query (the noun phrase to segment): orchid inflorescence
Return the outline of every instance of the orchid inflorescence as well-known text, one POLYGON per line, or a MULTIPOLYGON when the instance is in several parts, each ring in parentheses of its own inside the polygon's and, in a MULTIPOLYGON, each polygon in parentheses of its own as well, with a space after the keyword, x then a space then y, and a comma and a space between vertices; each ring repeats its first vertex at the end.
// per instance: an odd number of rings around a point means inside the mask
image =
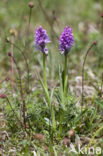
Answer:
POLYGON ((40 26, 36 29, 35 34, 35 48, 39 50, 43 53, 47 54, 48 52, 48 50, 46 46, 46 43, 49 43, 50 41, 45 29, 44 29, 40 26))
POLYGON ((73 45, 74 41, 72 30, 69 26, 66 26, 66 27, 60 37, 60 40, 59 41, 61 54, 64 54, 69 52, 73 45))
MULTIPOLYGON (((66 26, 66 27, 60 37, 59 41, 59 45, 61 53, 64 54, 69 52, 73 45, 74 41, 72 30, 69 26, 66 26)), ((35 48, 46 54, 48 53, 48 49, 46 47, 46 43, 49 43, 50 41, 50 40, 45 29, 42 28, 42 26, 40 26, 36 29, 35 34, 35 48)))

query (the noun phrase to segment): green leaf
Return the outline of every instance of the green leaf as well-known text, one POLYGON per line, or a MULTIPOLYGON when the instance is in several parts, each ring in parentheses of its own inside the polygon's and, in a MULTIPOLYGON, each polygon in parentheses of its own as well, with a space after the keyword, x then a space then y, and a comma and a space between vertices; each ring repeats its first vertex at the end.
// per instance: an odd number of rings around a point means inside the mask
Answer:
POLYGON ((60 70, 60 67, 59 69, 59 74, 60 86, 60 92, 61 104, 62 108, 65 109, 64 102, 65 104, 65 100, 63 88, 62 77, 60 70))
POLYGON ((98 99, 96 100, 97 104, 99 104, 100 105, 103 110, 103 101, 101 101, 98 99))
POLYGON ((87 110, 86 108, 84 111, 83 111, 75 118, 74 123, 75 125, 79 120, 80 122, 80 120, 87 110))
POLYGON ((56 123, 55 116, 55 112, 53 107, 52 105, 51 111, 52 123, 52 127, 55 132, 56 129, 56 123))
POLYGON ((51 103, 48 91, 45 87, 45 86, 39 74, 38 75, 40 82, 41 85, 44 91, 47 103, 48 103, 48 105, 49 107, 51 103))

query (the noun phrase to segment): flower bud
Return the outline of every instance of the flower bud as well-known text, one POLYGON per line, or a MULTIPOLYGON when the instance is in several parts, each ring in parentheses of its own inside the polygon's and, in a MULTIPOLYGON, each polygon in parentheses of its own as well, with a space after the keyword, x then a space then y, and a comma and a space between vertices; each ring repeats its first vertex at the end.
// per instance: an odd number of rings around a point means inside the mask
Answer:
POLYGON ((12 28, 11 30, 10 28, 10 35, 13 36, 17 36, 17 32, 16 29, 12 28))
POLYGON ((8 56, 10 56, 11 58, 12 54, 11 52, 10 52, 8 52, 8 56))
POLYGON ((7 77, 6 76, 5 81, 9 81, 9 78, 7 77))
POLYGON ((93 44, 96 45, 99 43, 96 41, 94 41, 93 44))
POLYGON ((101 15, 102 19, 103 17, 103 12, 101 15))
POLYGON ((31 8, 35 7, 34 6, 34 3, 33 2, 29 2, 28 6, 31 8))
POLYGON ((6 99, 6 95, 4 94, 0 94, 0 98, 4 99, 5 97, 6 99))
POLYGON ((5 40, 8 44, 10 42, 9 38, 7 38, 9 37, 5 38, 5 40))

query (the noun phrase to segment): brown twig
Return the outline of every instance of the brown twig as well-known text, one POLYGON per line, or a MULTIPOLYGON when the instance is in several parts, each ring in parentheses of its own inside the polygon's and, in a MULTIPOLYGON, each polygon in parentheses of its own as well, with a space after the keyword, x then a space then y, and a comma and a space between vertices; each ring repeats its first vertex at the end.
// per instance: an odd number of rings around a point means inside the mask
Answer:
MULTIPOLYGON (((27 35, 25 45, 25 50, 23 51, 27 51, 26 55, 27 53, 28 60, 29 62, 28 48, 29 50, 29 39, 30 25, 32 12, 33 5, 34 6, 32 2, 29 2, 30 11, 29 14, 29 18, 27 30, 27 35)), ((27 79, 28 83, 28 88, 27 86, 28 90, 28 94, 29 92, 29 86, 30 80, 29 76, 30 72, 29 65, 28 63, 28 75, 27 79)))
POLYGON ((103 12, 101 15, 101 32, 103 32, 103 12))
MULTIPOLYGON (((11 57, 11 76, 12 76, 11 80, 12 90, 12 94, 14 94, 14 88, 15 84, 14 83, 14 63, 11 57)), ((13 46, 14 42, 14 38, 15 40, 14 35, 11 36, 12 40, 11 43, 12 41, 11 47, 11 51, 12 57, 14 54, 13 55, 14 52, 14 44, 13 46)))
POLYGON ((55 31, 53 26, 53 22, 51 21, 49 16, 47 14, 45 10, 42 5, 41 0, 38 0, 39 6, 40 7, 43 14, 44 14, 45 18, 50 26, 51 30, 55 35, 58 40, 59 38, 55 31))
POLYGON ((32 8, 34 7, 34 3, 33 2, 29 2, 28 5, 29 9, 30 7, 29 16, 28 25, 26 31, 26 37, 25 48, 24 52, 26 49, 29 49, 28 45, 29 47, 29 37, 30 25, 32 13, 32 8))
POLYGON ((93 42, 87 51, 85 56, 84 59, 82 69, 82 107, 84 103, 84 70, 87 57, 90 51, 94 45, 97 45, 97 41, 96 41, 94 42, 93 42))
POLYGON ((27 72, 29 76, 29 67, 27 59, 23 51, 14 43, 12 43, 9 39, 8 41, 6 37, 6 42, 14 45, 15 48, 19 50, 19 51, 22 55, 25 61, 27 72))
POLYGON ((9 51, 8 56, 10 56, 12 58, 15 64, 18 74, 20 82, 20 93, 22 102, 22 106, 23 118, 24 128, 26 132, 26 127, 25 114, 26 111, 25 106, 25 101, 23 91, 22 86, 21 73, 19 68, 15 59, 11 54, 9 51))
POLYGON ((27 31, 26 36, 27 34, 25 45, 25 50, 30 48, 28 47, 29 45, 29 41, 28 37, 29 39, 30 26, 32 13, 32 8, 30 6, 29 17, 27 29, 27 31))

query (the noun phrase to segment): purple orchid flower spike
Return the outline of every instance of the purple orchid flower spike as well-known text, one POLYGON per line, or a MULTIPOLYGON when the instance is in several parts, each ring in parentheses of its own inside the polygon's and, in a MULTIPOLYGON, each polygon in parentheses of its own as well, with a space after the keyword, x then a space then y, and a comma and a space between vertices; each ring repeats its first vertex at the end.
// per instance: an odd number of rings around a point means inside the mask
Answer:
POLYGON ((69 52, 73 45, 74 41, 72 30, 69 26, 66 26, 66 27, 60 37, 59 42, 61 54, 65 54, 69 52))
POLYGON ((40 26, 36 29, 35 34, 35 43, 34 41, 35 45, 34 47, 38 50, 39 50, 43 53, 47 55, 48 53, 48 49, 46 47, 46 43, 49 43, 50 41, 50 40, 45 29, 42 28, 42 26, 40 26))
POLYGON ((59 43, 61 54, 64 54, 65 58, 64 69, 63 79, 64 83, 63 84, 64 96, 67 96, 68 90, 67 86, 69 85, 67 85, 68 81, 68 57, 67 56, 69 52, 73 45, 74 41, 72 30, 69 26, 66 26, 64 29, 64 30, 60 37, 59 42, 59 43))

